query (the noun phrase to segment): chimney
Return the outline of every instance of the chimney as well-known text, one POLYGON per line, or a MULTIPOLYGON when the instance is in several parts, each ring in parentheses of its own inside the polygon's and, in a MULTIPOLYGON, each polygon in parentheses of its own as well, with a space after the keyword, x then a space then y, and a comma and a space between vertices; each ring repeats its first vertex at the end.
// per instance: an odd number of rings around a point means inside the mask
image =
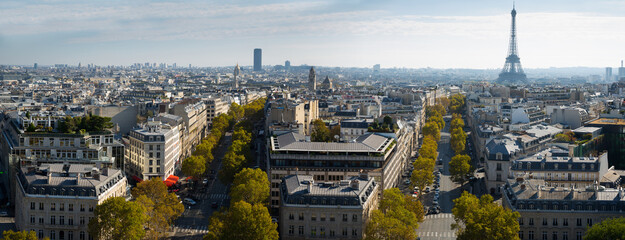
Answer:
POLYGON ((52 173, 49 171, 48 170, 47 177, 47 183, 50 184, 51 184, 52 177, 52 173))
POLYGON ((81 173, 77 173, 76 178, 76 184, 78 185, 81 178, 81 173))
POLYGON ((307 185, 307 192, 310 193, 311 193, 313 184, 312 180, 308 182, 307 185))
POLYGON ((355 190, 359 189, 359 181, 357 179, 353 179, 350 183, 350 188, 351 188, 355 190))
POLYGON ((363 171, 361 168, 359 174, 359 179, 367 181, 369 180, 368 175, 368 173, 363 171))

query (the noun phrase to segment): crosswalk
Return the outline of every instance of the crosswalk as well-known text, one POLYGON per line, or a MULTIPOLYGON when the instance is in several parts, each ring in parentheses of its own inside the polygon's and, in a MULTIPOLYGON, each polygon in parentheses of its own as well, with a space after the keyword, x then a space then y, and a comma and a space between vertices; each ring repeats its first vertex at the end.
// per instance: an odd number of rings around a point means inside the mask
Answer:
POLYGON ((197 234, 204 234, 208 233, 208 231, 207 226, 175 226, 174 229, 174 233, 180 232, 184 233, 197 234))
POLYGON ((200 193, 198 194, 194 194, 193 196, 197 199, 227 199, 230 197, 226 194, 218 194, 212 193, 214 194, 208 193, 200 193))
POLYGON ((456 238, 455 232, 418 232, 417 235, 422 238, 426 237, 443 238, 456 238))
POLYGON ((440 214, 433 214, 425 216, 425 219, 436 219, 449 218, 453 218, 453 214, 449 213, 442 213, 440 214))

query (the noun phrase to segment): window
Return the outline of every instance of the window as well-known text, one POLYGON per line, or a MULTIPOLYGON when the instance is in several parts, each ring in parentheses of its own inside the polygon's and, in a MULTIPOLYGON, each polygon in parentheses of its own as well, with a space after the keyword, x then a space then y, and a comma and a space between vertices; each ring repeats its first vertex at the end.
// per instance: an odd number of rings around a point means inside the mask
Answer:
POLYGON ((85 232, 83 231, 81 231, 79 235, 79 240, 85 240, 85 232))
POLYGON ((68 231, 68 240, 73 240, 73 231, 68 231))
POLYGON ((320 213, 320 221, 325 221, 326 220, 326 216, 323 212, 321 215, 320 213))
POLYGON ((558 226, 558 223, 557 218, 553 218, 552 225, 554 226, 558 226))
POLYGON ((336 221, 335 220, 334 214, 330 214, 330 221, 332 222, 336 221))
POLYGON ((153 168, 151 167, 149 167, 149 173, 153 173, 153 168))
POLYGON ((543 231, 542 234, 542 240, 548 240, 548 235, 547 231, 543 231))
POLYGON ((299 215, 298 219, 301 221, 305 220, 304 219, 304 214, 303 213, 299 213, 299 215))
POLYGON ((552 234, 552 240, 558 240, 558 232, 554 231, 552 234))
POLYGON ((529 218, 529 225, 532 226, 534 225, 534 220, 533 222, 534 219, 533 218, 529 218))
POLYGON ((568 240, 568 231, 567 233, 566 231, 562 233, 562 240, 568 240))
POLYGON ((80 217, 80 225, 84 225, 85 223, 85 217, 80 217))
POLYGON ((316 236, 316 227, 311 227, 311 231, 310 235, 313 237, 316 236))
POLYGON ((568 218, 564 218, 563 221, 562 225, 563 223, 563 226, 568 226, 568 218))
POLYGON ((542 224, 543 226, 547 226, 548 224, 547 218, 543 218, 542 224))
POLYGON ((56 239, 56 235, 54 230, 51 230, 50 233, 50 238, 51 240, 55 240, 56 239))
POLYGON ((582 240, 582 232, 577 232, 576 235, 576 240, 582 240))
POLYGON ((73 217, 69 217, 68 220, 68 225, 72 226, 73 224, 73 217))
POLYGON ((73 211, 73 204, 68 204, 68 211, 73 211))
POLYGON ((582 219, 581 218, 577 218, 576 225, 577 226, 582 226, 582 219))
POLYGON ((290 225, 289 228, 289 229, 288 231, 289 235, 294 235, 294 225, 290 225))
POLYGON ((358 220, 358 215, 357 214, 353 214, 352 220, 353 222, 357 222, 358 220))
POLYGON ((312 213, 314 214, 311 214, 311 221, 316 221, 316 214, 312 213))
POLYGON ((90 205, 89 206, 89 212, 93 212, 94 210, 94 206, 90 205))
POLYGON ((35 224, 35 217, 36 216, 32 215, 30 217, 30 222, 31 224, 35 224))
POLYGON ((44 238, 43 234, 43 230, 39 230, 38 232, 38 236, 41 240, 42 239, 44 238))
POLYGON ((520 237, 518 238, 522 240, 524 236, 523 235, 523 231, 519 231, 518 236, 520 237))
POLYGON ((347 236, 347 228, 343 228, 342 233, 343 236, 347 236))
POLYGON ((529 231, 528 234, 528 240, 534 240, 534 231, 529 231))
POLYGON ((44 203, 39 203, 39 210, 44 210, 44 203))
POLYGON ((329 236, 332 237, 336 236, 335 235, 335 231, 334 230, 330 230, 329 232, 329 236))
POLYGON ((347 214, 343 214, 343 222, 347 222, 348 220, 347 214))
POLYGON ((153 165, 153 160, 149 160, 149 165, 153 165))
POLYGON ((299 235, 304 235, 304 226, 299 226, 298 231, 299 235))
POLYGON ((520 218, 518 219, 519 225, 523 225, 523 221, 524 223, 523 218, 520 218))
POLYGON ((59 219, 59 223, 60 225, 64 225, 65 222, 64 219, 65 221, 64 217, 65 216, 60 216, 59 219))
POLYGON ((59 231, 59 238, 60 240, 64 240, 64 231, 59 231))
POLYGON ((294 215, 295 214, 291 213, 289 215, 289 220, 294 220, 294 215))
POLYGON ((65 207, 65 204, 64 203, 60 203, 59 208, 60 211, 64 211, 65 207))
POLYGON ((55 225, 55 216, 51 216, 50 219, 50 223, 51 225, 55 225))
POLYGON ((352 236, 358 236, 358 229, 352 229, 352 236))
POLYGON ((35 210, 35 202, 31 202, 30 204, 30 208, 31 210, 35 210))
POLYGON ((319 233, 320 237, 324 237, 325 235, 325 228, 322 226, 321 225, 319 233))
POLYGON ((80 204, 80 211, 83 212, 85 211, 84 204, 80 204))
POLYGON ((592 225, 592 219, 591 218, 587 218, 587 227, 591 227, 592 225))
POLYGON ((43 225, 44 223, 44 218, 43 217, 39 217, 39 225, 43 225))
POLYGON ((496 169, 497 171, 501 171, 502 169, 502 164, 501 163, 497 163, 496 169))

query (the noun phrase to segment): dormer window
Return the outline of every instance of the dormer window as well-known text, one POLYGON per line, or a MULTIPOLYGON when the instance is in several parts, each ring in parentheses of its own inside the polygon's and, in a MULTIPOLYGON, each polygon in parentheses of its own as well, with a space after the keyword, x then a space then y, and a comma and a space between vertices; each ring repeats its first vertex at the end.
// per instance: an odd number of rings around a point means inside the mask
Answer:
POLYGON ((591 166, 591 170, 594 170, 595 165, 593 164, 589 165, 591 166))
POLYGON ((542 164, 541 162, 541 170, 544 170, 545 166, 545 165, 544 161, 542 164))
POLYGON ((502 153, 496 153, 496 160, 502 160, 503 158, 503 157, 502 153))
POLYGON ((558 163, 554 164, 554 169, 557 170, 558 170, 558 164, 556 164, 558 163))
POLYGON ((582 170, 585 170, 585 166, 587 165, 583 164, 582 165, 582 170))
POLYGON ((571 170, 572 168, 572 164, 568 164, 568 170, 571 170))

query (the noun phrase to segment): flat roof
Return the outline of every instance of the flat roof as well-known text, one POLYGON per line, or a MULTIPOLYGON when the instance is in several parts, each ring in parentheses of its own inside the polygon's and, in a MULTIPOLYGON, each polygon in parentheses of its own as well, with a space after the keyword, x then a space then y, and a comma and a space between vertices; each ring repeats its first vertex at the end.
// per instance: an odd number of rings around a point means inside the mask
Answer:
POLYGON ((611 118, 599 118, 588 123, 588 124, 601 125, 614 125, 625 126, 625 119, 611 118))

